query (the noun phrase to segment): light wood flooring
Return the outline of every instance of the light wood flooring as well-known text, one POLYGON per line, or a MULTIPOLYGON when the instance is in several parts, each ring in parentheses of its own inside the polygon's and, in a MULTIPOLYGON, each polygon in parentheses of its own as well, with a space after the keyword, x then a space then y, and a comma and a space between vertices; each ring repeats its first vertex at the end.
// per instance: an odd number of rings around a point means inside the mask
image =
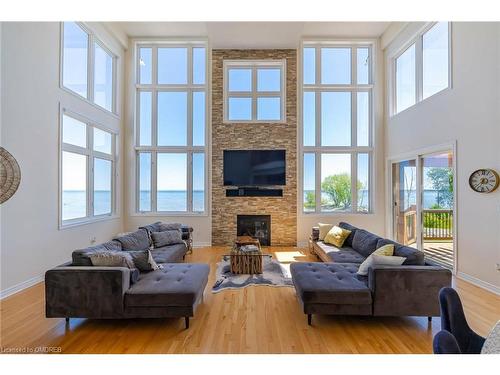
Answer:
MULTIPOLYGON (((66 325, 64 319, 46 319, 44 313, 44 284, 40 284, 0 301, 1 323, 1 348, 22 347, 60 347, 63 353, 432 353, 432 338, 440 329, 439 318, 434 318, 430 325, 425 317, 384 318, 360 317, 314 316, 312 326, 308 326, 306 317, 302 312, 296 299, 294 288, 257 286, 212 294, 211 290, 215 277, 214 272, 216 264, 227 250, 221 247, 199 248, 187 257, 187 262, 203 262, 211 264, 211 272, 204 298, 204 303, 199 306, 188 330, 184 329, 184 319, 103 320, 71 319, 70 325, 66 325)), ((500 297, 458 279, 456 286, 462 299, 470 325, 480 334, 485 335, 500 317, 500 297)), ((266 248, 281 262, 306 261, 316 260, 305 248, 266 248)))

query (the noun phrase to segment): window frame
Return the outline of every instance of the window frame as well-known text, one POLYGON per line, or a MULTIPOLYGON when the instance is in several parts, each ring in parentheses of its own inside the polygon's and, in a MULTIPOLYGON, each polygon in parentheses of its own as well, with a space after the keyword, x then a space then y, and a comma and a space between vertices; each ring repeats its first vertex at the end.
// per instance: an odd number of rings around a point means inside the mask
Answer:
POLYGON ((83 22, 73 22, 79 27, 88 35, 87 46, 87 95, 84 97, 64 85, 64 21, 60 23, 60 52, 59 87, 63 90, 88 103, 97 108, 102 110, 107 113, 119 118, 117 110, 117 70, 119 57, 108 48, 102 40, 98 38, 96 34, 83 22), (95 43, 106 52, 112 59, 112 105, 110 110, 94 102, 95 60, 95 43))
POLYGON ((286 59, 252 60, 233 60, 223 60, 223 123, 227 124, 236 123, 286 123, 286 72, 287 68, 286 59), (257 69, 280 69, 280 91, 258 91, 257 86, 257 69), (280 98, 280 120, 258 120, 257 115, 257 102, 258 98, 280 98), (229 79, 228 74, 230 69, 251 69, 252 73, 251 77, 252 81, 252 86, 250 91, 235 91, 229 92, 229 79), (252 107, 250 120, 229 120, 229 98, 251 98, 252 107))
POLYGON ((62 107, 60 111, 59 122, 59 187, 58 191, 59 197, 59 229, 71 227, 106 220, 111 220, 117 218, 117 176, 118 170, 117 165, 118 161, 117 154, 117 142, 118 132, 108 127, 98 123, 72 110, 62 107), (63 151, 85 156, 87 158, 86 169, 86 217, 63 220, 63 151), (111 162, 111 212, 106 214, 94 215, 94 158, 106 160, 111 162), (86 125, 86 147, 63 143, 63 136, 64 116, 70 117, 86 125), (95 151, 93 146, 94 128, 104 131, 111 134, 111 154, 95 151))
POLYGON ((375 193, 374 174, 375 156, 374 137, 375 115, 374 111, 376 87, 375 73, 376 69, 376 57, 375 53, 377 46, 377 40, 302 40, 298 56, 299 104, 298 102, 299 114, 298 140, 299 144, 298 173, 299 182, 298 197, 299 215, 309 216, 364 215, 374 214, 374 199, 375 193), (351 162, 351 209, 346 211, 321 211, 321 154, 350 154, 351 162), (351 92, 351 146, 321 146, 321 92, 351 92), (351 84, 321 84, 321 48, 336 48, 351 48, 351 84), (304 154, 311 154, 315 154, 315 210, 306 211, 304 205, 304 154), (315 92, 315 146, 304 146, 304 122, 303 101, 305 92, 315 92), (368 92, 369 96, 368 131, 368 146, 357 146, 358 131, 357 122, 357 96, 358 92, 368 92), (358 154, 368 154, 368 190, 369 206, 367 211, 358 211, 358 194, 357 190, 358 164, 358 154), (357 84, 357 48, 368 48, 368 55, 371 63, 368 72, 368 84, 357 84), (315 83, 304 84, 303 69, 304 48, 315 48, 315 83))
POLYGON ((427 22, 424 26, 420 27, 408 40, 389 57, 390 80, 389 85, 389 108, 390 118, 408 110, 431 98, 452 88, 452 74, 453 70, 452 57, 452 22, 447 22, 448 26, 448 86, 423 99, 423 36, 439 22, 427 22), (415 103, 412 105, 398 112, 397 109, 397 75, 396 65, 397 59, 413 45, 415 43, 415 103))
POLYGON ((210 80, 209 69, 209 45, 207 40, 198 39, 196 40, 134 40, 134 46, 133 63, 135 67, 133 80, 134 90, 134 122, 135 184, 135 200, 133 215, 140 216, 209 216, 209 161, 210 155, 209 148, 210 130, 209 132, 210 116, 209 108, 210 99, 209 84, 210 80), (159 153, 185 153, 187 158, 186 205, 186 211, 157 211, 157 176, 158 170, 157 157, 159 153), (183 146, 158 146, 158 93, 178 91, 187 92, 187 144, 183 146), (158 48, 170 48, 187 48, 187 84, 158 84, 158 48), (204 153, 204 211, 193 211, 193 156, 197 153, 204 153), (205 113, 204 146, 193 146, 194 125, 193 120, 193 96, 194 92, 205 92, 205 113), (150 171, 151 177, 151 186, 150 211, 140 211, 140 153, 151 153, 150 171), (140 145, 140 92, 151 92, 151 146, 140 145), (193 48, 205 48, 205 84, 193 84, 193 48), (140 48, 151 48, 151 83, 140 83, 140 48))

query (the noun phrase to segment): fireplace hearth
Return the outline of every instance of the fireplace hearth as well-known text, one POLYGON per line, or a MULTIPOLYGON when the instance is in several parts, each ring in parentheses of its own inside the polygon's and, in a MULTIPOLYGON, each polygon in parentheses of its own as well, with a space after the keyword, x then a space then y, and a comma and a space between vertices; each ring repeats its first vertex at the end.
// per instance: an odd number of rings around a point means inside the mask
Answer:
POLYGON ((261 246, 270 246, 271 242, 271 219, 270 215, 237 215, 237 236, 242 236, 246 235, 254 238, 259 239, 261 246))

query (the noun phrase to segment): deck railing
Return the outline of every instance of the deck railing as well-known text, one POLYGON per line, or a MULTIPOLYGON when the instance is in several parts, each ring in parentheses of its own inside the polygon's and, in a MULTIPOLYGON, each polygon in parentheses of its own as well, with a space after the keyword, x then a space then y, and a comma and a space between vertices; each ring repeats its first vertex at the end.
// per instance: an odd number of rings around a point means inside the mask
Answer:
POLYGON ((424 240, 449 240, 453 239, 453 210, 433 209, 426 209, 422 211, 423 219, 423 232, 424 240))

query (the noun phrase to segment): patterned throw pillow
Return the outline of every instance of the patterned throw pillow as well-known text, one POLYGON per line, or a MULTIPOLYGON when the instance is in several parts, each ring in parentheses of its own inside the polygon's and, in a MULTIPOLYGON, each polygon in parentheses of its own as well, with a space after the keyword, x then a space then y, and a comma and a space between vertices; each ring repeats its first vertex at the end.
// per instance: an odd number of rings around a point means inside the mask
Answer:
POLYGON ((183 243, 182 236, 182 232, 179 230, 168 230, 160 232, 152 232, 151 234, 153 246, 157 248, 169 245, 183 243))
POLYGON ((138 251, 129 251, 126 253, 130 254, 132 260, 135 266, 139 271, 144 272, 148 272, 156 270, 163 268, 163 267, 159 265, 155 262, 149 249, 148 250, 138 251))
MULTIPOLYGON (((402 258, 400 257, 393 257, 394 251, 394 244, 388 244, 381 247, 376 250, 367 258, 365 260, 360 266, 357 272, 360 275, 367 275, 369 267, 374 264, 374 258, 378 259, 381 257, 402 258)), ((403 262, 404 260, 407 258, 403 258, 403 262)), ((377 263, 380 264, 382 263, 377 263)))
POLYGON ((157 231, 160 232, 172 230, 179 230, 179 232, 182 228, 182 224, 180 223, 160 223, 158 226, 159 230, 157 231))
POLYGON ((135 268, 134 262, 129 254, 123 252, 107 251, 97 251, 89 255, 93 266, 116 267, 124 267, 132 269, 135 268))
POLYGON ((331 244, 335 246, 341 248, 347 238, 351 232, 351 231, 341 228, 337 226, 333 226, 330 230, 325 237, 324 240, 325 243, 331 244))

